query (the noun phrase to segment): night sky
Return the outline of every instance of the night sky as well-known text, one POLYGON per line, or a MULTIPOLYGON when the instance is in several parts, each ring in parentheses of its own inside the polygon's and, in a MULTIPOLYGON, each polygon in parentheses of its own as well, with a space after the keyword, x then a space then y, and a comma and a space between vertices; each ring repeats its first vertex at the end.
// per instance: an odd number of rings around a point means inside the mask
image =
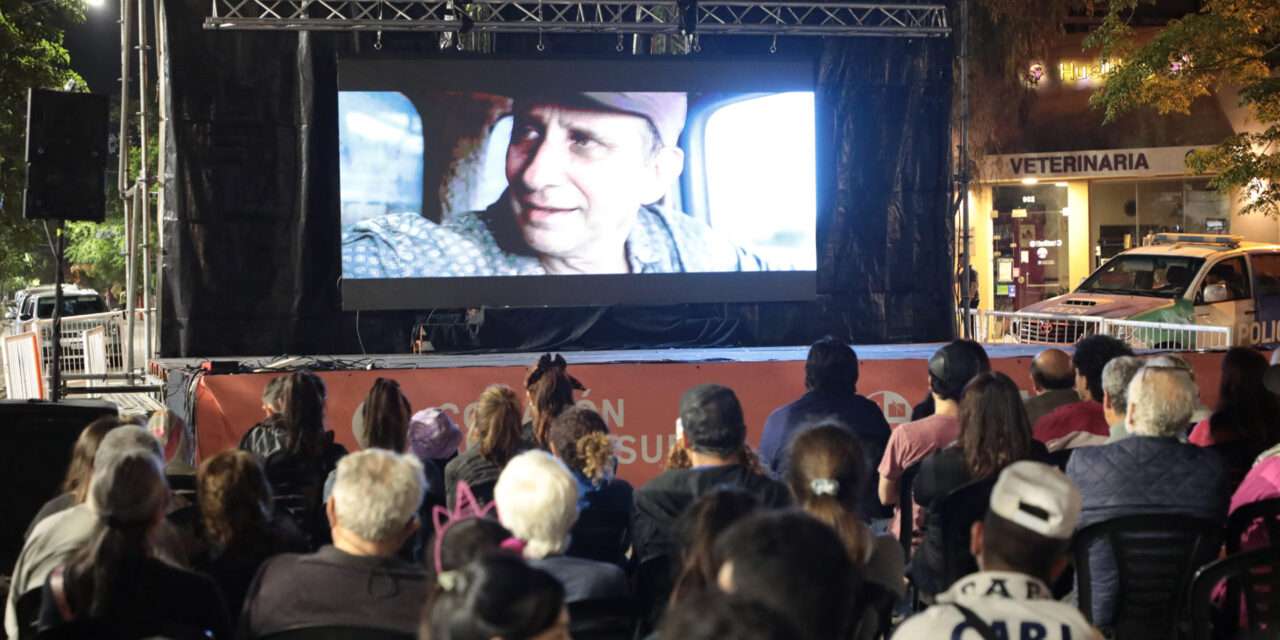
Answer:
POLYGON ((66 31, 64 43, 70 54, 72 67, 84 78, 92 92, 113 95, 119 93, 120 51, 119 3, 123 0, 106 0, 101 7, 85 7, 86 20, 81 24, 73 26, 66 31))

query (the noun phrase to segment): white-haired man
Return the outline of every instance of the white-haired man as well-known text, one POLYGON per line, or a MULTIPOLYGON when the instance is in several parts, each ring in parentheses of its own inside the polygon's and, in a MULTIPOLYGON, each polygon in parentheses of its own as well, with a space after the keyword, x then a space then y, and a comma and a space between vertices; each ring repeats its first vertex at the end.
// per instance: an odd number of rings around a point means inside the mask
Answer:
POLYGON ((546 571, 557 578, 565 588, 565 598, 567 603, 595 599, 624 598, 630 594, 623 570, 613 564, 562 555, 569 546, 569 534, 578 516, 578 483, 569 470, 557 459, 541 450, 524 452, 512 459, 503 470, 494 489, 494 497, 501 523, 518 539, 524 543, 523 554, 531 566, 546 571))
POLYGON ((310 555, 284 554, 267 561, 250 587, 240 625, 248 637, 260 637, 277 632, 304 627, 333 626, 382 629, 410 634, 416 632, 420 610, 428 592, 426 577, 422 569, 395 557, 402 544, 419 529, 417 514, 425 489, 423 470, 417 457, 374 448, 345 456, 339 463, 333 493, 326 504, 333 542, 310 555))
MULTIPOLYGON (((1073 452, 1066 473, 1077 485, 1084 499, 1080 527, 1124 516, 1147 513, 1175 513, 1214 519, 1225 519, 1230 493, 1222 461, 1216 452, 1181 441, 1197 403, 1197 389, 1187 371, 1180 368, 1148 365, 1138 370, 1129 384, 1125 427, 1130 437, 1103 446, 1082 448, 1073 452)), ((1114 616, 1114 603, 1118 589, 1118 574, 1111 551, 1100 542, 1091 549, 1093 622, 1103 628, 1111 626, 1114 616)))

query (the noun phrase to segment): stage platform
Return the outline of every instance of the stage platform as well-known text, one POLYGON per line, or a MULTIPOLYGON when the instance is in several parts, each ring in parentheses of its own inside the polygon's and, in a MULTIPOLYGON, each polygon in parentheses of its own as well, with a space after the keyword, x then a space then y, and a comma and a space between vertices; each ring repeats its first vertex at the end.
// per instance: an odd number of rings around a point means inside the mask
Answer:
MULTIPOLYGON (((248 357, 218 357, 216 363, 238 363, 238 372, 215 374, 200 369, 207 359, 160 359, 153 362, 153 372, 167 379, 167 405, 188 419, 196 434, 199 458, 236 446, 245 432, 263 417, 260 396, 269 379, 299 368, 312 368, 324 379, 328 390, 328 422, 339 442, 354 450, 351 417, 378 376, 398 380, 415 410, 433 406, 444 408, 462 427, 470 415, 473 401, 487 385, 501 382, 521 392, 524 374, 539 353, 492 353, 488 354, 423 354, 248 357)), ((616 440, 622 476, 638 484, 658 474, 670 448, 681 394, 695 384, 714 382, 734 388, 743 405, 752 445, 759 441, 765 418, 773 409, 804 394, 804 362, 808 347, 772 347, 764 348, 663 349, 563 352, 572 373, 588 387, 579 400, 601 412, 616 440)), ((926 362, 940 344, 855 345, 860 362, 859 392, 878 403, 892 426, 908 421, 912 405, 924 398, 927 390, 926 362)), ((1024 389, 1030 389, 1029 361, 1043 346, 986 345, 994 369, 1007 374, 1024 389)), ((1211 406, 1216 399, 1221 353, 1184 353, 1195 368, 1204 404, 1211 406)))

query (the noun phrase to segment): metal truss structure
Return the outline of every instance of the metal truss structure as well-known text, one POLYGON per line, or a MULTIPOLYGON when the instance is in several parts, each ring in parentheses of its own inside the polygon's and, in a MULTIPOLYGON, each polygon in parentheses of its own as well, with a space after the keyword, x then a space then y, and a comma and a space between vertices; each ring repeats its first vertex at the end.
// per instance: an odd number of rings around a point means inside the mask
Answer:
POLYGON ((452 0, 213 0, 212 13, 204 22, 205 29, 258 30, 479 32, 500 33, 708 34, 723 35, 937 37, 950 35, 945 4, 935 4, 752 0, 476 0, 461 2, 452 0))

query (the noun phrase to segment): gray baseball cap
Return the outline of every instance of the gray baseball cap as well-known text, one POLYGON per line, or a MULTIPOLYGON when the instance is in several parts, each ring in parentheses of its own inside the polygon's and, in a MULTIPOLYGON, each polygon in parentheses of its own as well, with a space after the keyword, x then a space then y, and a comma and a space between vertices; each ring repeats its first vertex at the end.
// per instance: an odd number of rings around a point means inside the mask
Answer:
POLYGON ((579 104, 585 107, 598 107, 613 111, 644 117, 655 127, 664 146, 675 146, 684 127, 687 114, 687 95, 682 92, 583 92, 568 94, 528 96, 517 98, 517 102, 534 102, 545 101, 549 102, 579 104))

